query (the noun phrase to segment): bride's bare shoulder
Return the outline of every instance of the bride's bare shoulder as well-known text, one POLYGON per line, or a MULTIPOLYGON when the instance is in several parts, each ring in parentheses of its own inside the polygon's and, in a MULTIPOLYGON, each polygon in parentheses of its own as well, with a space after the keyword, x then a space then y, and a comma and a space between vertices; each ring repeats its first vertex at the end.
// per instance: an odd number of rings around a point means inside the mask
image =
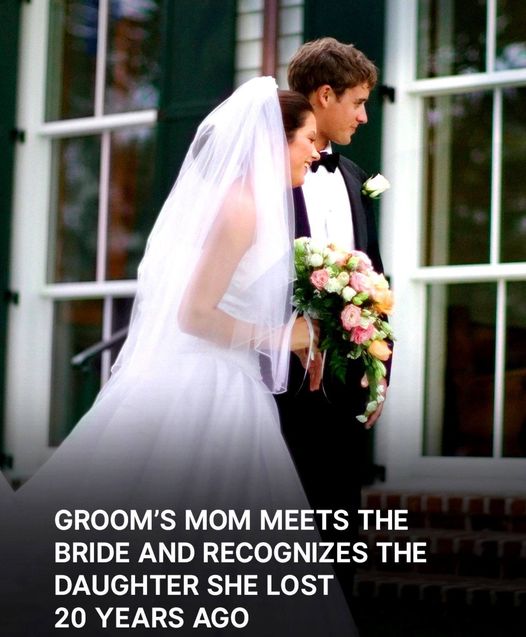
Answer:
POLYGON ((219 215, 219 224, 223 231, 234 234, 241 240, 251 242, 256 228, 256 208, 253 194, 251 189, 247 183, 239 180, 232 184, 227 193, 223 202, 219 215))

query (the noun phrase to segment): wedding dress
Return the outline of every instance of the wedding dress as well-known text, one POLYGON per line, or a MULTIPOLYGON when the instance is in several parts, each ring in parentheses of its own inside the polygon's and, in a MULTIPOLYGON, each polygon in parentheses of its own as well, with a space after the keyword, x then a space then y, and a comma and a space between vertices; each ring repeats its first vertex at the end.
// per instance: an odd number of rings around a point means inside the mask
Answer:
MULTIPOLYGON (((154 227, 139 271, 138 288, 129 335, 107 384, 92 407, 44 467, 16 495, 24 528, 37 528, 41 543, 60 540, 117 540, 128 536, 113 529, 105 533, 57 533, 54 515, 57 510, 116 511, 174 511, 178 524, 171 534, 149 534, 157 541, 187 541, 197 546, 204 541, 274 545, 278 542, 308 544, 320 541, 316 529, 271 531, 259 529, 261 511, 306 510, 310 508, 280 430, 278 413, 272 392, 282 391, 286 385, 291 323, 292 243, 292 204, 288 176, 288 154, 273 78, 258 78, 241 87, 201 124, 176 183, 154 227), (199 288, 214 289, 216 275, 219 296, 217 321, 205 335, 196 335, 185 319, 186 308, 199 300, 199 288), (246 513, 251 523, 238 529, 211 529, 187 532, 182 523, 185 510, 246 513), (229 246, 230 230, 246 223, 254 229, 252 242, 226 276, 219 272, 237 246, 235 236, 229 246), (217 268, 200 269, 218 254, 217 268)), ((234 577, 239 574, 259 577, 259 596, 205 596, 185 600, 193 615, 201 605, 248 608, 251 620, 245 628, 217 628, 220 634, 319 637, 356 635, 356 630, 330 566, 315 563, 267 562, 197 564, 197 560, 190 564, 163 565, 164 571, 198 573, 204 583, 211 574, 234 577), (306 576, 319 583, 317 594, 287 593, 267 595, 269 582, 278 590, 283 577, 292 586, 306 576), (331 581, 328 592, 321 589, 322 576, 331 581)), ((69 605, 95 604, 91 598, 67 599, 69 605)), ((177 633, 195 635, 191 620, 177 633)), ((61 568, 47 562, 45 577, 61 568)), ((109 566, 97 566, 94 571, 108 572, 109 566)), ((34 534, 29 533, 34 557, 34 534)), ((128 567, 143 572, 145 565, 128 567)))

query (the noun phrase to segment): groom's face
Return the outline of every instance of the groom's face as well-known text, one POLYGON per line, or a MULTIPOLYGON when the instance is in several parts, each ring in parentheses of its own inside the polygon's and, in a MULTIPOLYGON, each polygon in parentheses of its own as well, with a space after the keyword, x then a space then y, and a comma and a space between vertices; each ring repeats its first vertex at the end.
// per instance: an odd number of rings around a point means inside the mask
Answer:
POLYGON ((347 89, 338 97, 329 85, 319 93, 318 108, 315 107, 319 138, 324 147, 330 141, 343 145, 348 145, 360 125, 367 123, 366 103, 369 97, 370 89, 367 83, 347 89))

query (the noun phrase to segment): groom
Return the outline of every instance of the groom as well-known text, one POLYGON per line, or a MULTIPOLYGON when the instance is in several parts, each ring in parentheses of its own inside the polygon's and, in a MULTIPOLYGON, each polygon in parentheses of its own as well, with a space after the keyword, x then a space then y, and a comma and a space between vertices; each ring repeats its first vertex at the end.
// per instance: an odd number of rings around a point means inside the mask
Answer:
MULTIPOLYGON (((346 146, 361 125, 367 123, 366 102, 377 80, 377 69, 365 55, 351 44, 343 44, 332 38, 323 38, 305 44, 296 52, 289 64, 288 77, 290 88, 305 95, 313 106, 317 123, 316 148, 322 155, 320 162, 314 162, 306 177, 304 186, 295 190, 296 236, 312 236, 318 243, 327 244, 333 242, 344 248, 360 250, 368 254, 377 273, 383 271, 372 201, 361 193, 362 184, 369 176, 353 162, 332 152, 331 142, 346 146)), ((371 428, 380 415, 382 406, 370 416, 364 428, 354 417, 364 411, 366 391, 362 385, 364 370, 360 361, 352 361, 344 384, 332 378, 329 372, 325 371, 322 389, 310 391, 308 378, 303 382, 305 373, 300 361, 301 353, 292 356, 288 392, 277 397, 284 435, 311 505, 315 509, 344 509, 350 511, 351 530, 349 534, 334 531, 322 532, 323 539, 331 541, 357 541, 355 511, 360 507, 360 490, 369 470, 367 449, 370 445, 371 428)), ((352 564, 335 567, 347 599, 352 598, 353 568, 352 564)))

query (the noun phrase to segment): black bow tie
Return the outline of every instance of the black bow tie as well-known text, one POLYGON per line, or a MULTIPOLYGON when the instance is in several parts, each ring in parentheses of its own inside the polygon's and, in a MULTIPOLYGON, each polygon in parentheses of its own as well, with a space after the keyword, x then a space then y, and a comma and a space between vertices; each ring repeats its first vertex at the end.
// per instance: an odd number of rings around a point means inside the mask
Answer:
POLYGON ((313 161, 311 167, 312 172, 316 172, 319 166, 323 166, 330 172, 334 173, 338 166, 340 155, 338 152, 333 153, 321 152, 320 155, 321 155, 320 160, 313 161))

